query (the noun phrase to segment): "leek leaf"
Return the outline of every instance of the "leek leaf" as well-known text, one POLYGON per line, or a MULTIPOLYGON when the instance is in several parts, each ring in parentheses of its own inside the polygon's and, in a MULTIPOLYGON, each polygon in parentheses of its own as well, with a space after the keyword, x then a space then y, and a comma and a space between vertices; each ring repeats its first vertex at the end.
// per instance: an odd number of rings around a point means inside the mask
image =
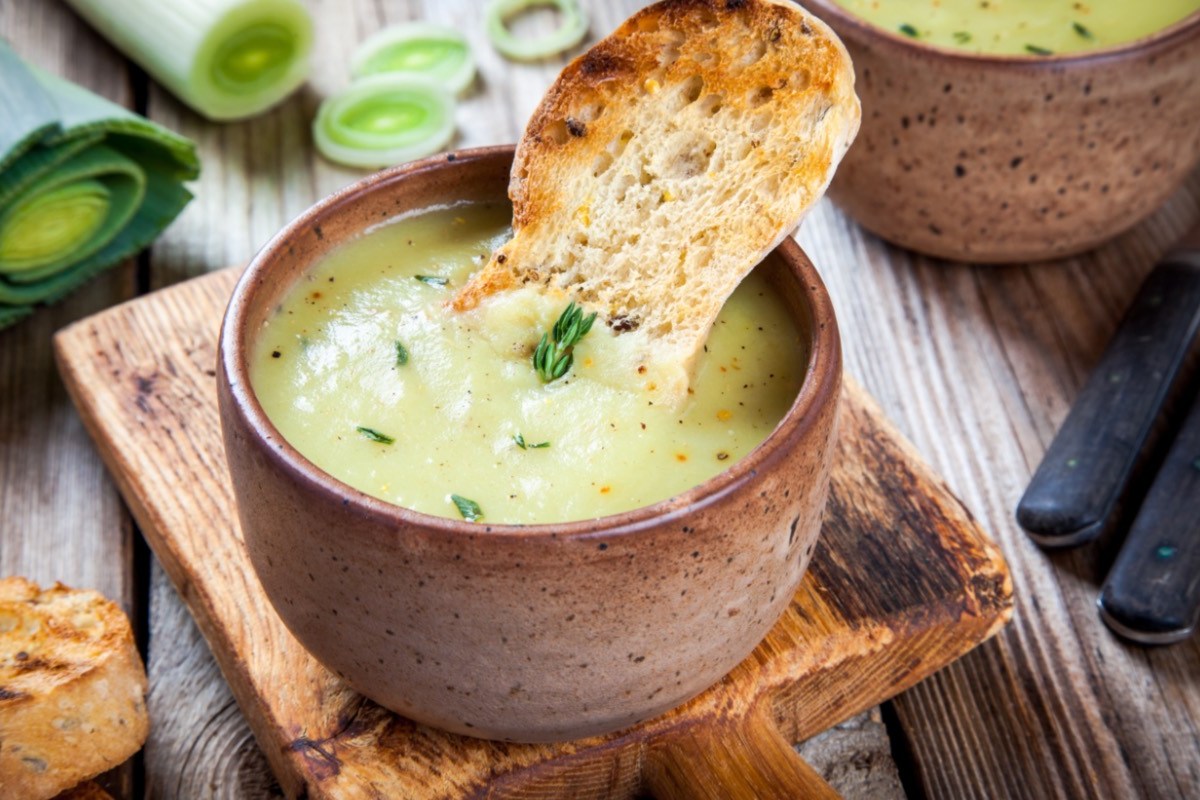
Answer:
POLYGON ((0 329, 29 314, 33 306, 57 300, 89 278, 146 247, 192 198, 182 183, 196 177, 200 168, 193 143, 69 82, 24 64, 6 44, 0 41, 0 111, 10 114, 0 133, 0 267, 0 329))

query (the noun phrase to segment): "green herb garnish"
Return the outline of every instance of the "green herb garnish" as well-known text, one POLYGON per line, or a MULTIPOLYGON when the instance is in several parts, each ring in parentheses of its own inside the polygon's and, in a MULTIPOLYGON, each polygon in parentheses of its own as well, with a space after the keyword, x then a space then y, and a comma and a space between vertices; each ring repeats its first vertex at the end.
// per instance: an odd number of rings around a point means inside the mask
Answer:
POLYGON ((1049 56, 1055 54, 1052 50, 1031 44, 1025 44, 1025 50, 1029 53, 1042 56, 1049 56))
POLYGON ((446 286, 448 283, 448 279, 444 277, 424 275, 415 275, 415 279, 424 283, 437 286, 446 286))
POLYGON ((543 382, 550 382, 562 377, 570 368, 573 362, 573 348, 590 330, 597 316, 596 311, 584 318, 583 309, 571 301, 549 333, 544 333, 533 355, 532 362, 543 382))
POLYGON ((972 39, 971 33, 964 31, 957 31, 952 34, 955 41, 959 44, 964 44, 969 43, 972 39))
POLYGON ((483 514, 482 510, 478 504, 474 501, 456 494, 451 494, 451 499, 463 518, 468 521, 474 522, 481 518, 483 514))
POLYGON ((409 353, 403 344, 399 340, 395 340, 396 364, 399 366, 403 366, 407 364, 409 359, 409 353))
POLYGON ((537 449, 550 447, 550 441, 545 441, 538 443, 527 443, 522 434, 518 433, 513 437, 517 446, 522 449, 537 449))
POLYGON ((1071 24, 1077 34, 1086 39, 1091 40, 1095 38, 1091 31, 1081 23, 1076 21, 1071 24))
POLYGON ((370 440, 382 444, 389 445, 394 443, 395 439, 374 429, 363 426, 357 426, 356 430, 365 437, 370 440))
POLYGON ((899 31, 904 34, 913 38, 918 38, 919 34, 918 30, 910 24, 906 23, 899 26, 899 31))

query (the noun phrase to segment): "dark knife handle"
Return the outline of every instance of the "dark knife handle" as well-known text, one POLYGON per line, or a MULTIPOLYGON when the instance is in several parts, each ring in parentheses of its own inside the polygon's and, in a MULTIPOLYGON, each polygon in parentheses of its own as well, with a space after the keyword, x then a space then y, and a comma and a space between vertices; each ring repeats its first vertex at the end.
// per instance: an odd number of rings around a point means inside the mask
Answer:
POLYGON ((1017 520, 1035 541, 1046 547, 1069 546, 1092 540, 1104 529, 1131 476, 1134 467, 1200 326, 1200 250, 1176 251, 1150 272, 1043 459, 1017 508, 1017 520))
POLYGON ((1102 589, 1098 602, 1102 618, 1108 626, 1123 637, 1146 644, 1165 644, 1188 638, 1200 619, 1200 399, 1198 395, 1147 495, 1102 589))

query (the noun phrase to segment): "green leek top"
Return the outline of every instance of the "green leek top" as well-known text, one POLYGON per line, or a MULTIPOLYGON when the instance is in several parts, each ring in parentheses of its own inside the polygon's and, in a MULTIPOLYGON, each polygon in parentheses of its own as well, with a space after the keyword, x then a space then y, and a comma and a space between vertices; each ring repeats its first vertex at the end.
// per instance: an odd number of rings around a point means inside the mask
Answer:
POLYGON ((75 85, 26 64, 0 40, 0 117, 7 121, 0 129, 0 329, 29 314, 35 304, 54 302, 91 277, 146 247, 177 215, 192 197, 182 184, 198 176, 199 164, 194 143, 75 85))

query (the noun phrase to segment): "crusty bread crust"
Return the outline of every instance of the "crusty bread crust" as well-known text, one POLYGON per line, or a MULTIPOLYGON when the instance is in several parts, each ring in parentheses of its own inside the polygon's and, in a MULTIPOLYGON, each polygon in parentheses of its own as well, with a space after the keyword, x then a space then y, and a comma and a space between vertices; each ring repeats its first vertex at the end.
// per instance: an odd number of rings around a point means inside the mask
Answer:
POLYGON ((88 781, 64 792, 56 796, 54 800, 113 800, 112 796, 102 788, 94 782, 88 781))
POLYGON ((95 591, 72 590, 60 584, 45 590, 22 578, 0 579, 0 797, 36 800, 53 796, 126 760, 141 747, 149 730, 145 703, 146 675, 126 616, 120 608, 95 591))
POLYGON ((665 0, 640 11, 564 69, 535 112, 516 151, 509 191, 514 207, 514 238, 499 249, 452 302, 458 311, 472 308, 489 294, 527 284, 569 294, 585 306, 597 309, 613 331, 644 330, 657 351, 690 366, 721 306, 740 280, 798 224, 823 191, 858 129, 860 114, 851 62, 838 38, 822 23, 792 3, 769 0, 665 0))

